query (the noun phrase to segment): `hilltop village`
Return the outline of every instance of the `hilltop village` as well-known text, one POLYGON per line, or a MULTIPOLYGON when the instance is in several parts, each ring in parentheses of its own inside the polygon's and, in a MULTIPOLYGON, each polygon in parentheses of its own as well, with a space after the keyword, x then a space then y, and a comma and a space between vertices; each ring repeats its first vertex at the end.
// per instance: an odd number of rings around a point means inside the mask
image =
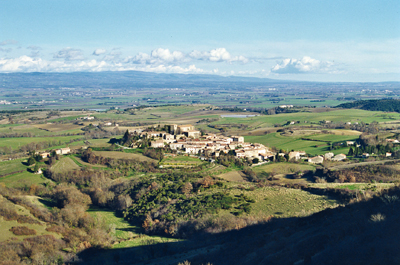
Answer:
MULTIPOLYGON (((267 160, 269 158, 274 158, 276 154, 264 145, 257 143, 248 143, 244 142, 244 137, 240 136, 229 136, 231 137, 209 133, 202 135, 200 131, 196 130, 193 125, 174 125, 176 124, 164 126, 169 131, 151 131, 140 129, 128 131, 132 135, 136 135, 143 139, 151 139, 150 143, 150 147, 155 148, 163 148, 168 145, 171 150, 175 150, 180 153, 184 153, 192 155, 201 155, 210 158, 219 156, 220 152, 228 153, 234 149, 237 158, 257 158, 261 161, 267 160)), ((138 143, 133 143, 130 147, 134 147, 138 143)))
POLYGON ((200 155, 202 159, 207 158, 211 160, 218 157, 221 152, 227 154, 230 152, 238 158, 258 159, 259 162, 268 161, 273 161, 278 158, 286 159, 291 161, 306 160, 310 163, 315 164, 323 163, 324 160, 341 161, 347 158, 345 154, 341 154, 335 155, 331 152, 313 157, 307 157, 306 151, 292 151, 288 153, 280 152, 275 152, 261 143, 252 143, 244 142, 244 136, 226 136, 209 133, 203 134, 192 125, 173 125, 165 125, 162 131, 156 131, 149 129, 137 129, 128 131, 132 137, 139 137, 138 141, 132 143, 130 147, 135 148, 139 145, 141 139, 150 139, 150 147, 155 148, 163 148, 167 146, 172 150, 176 150, 179 153, 185 153, 191 155, 200 155))

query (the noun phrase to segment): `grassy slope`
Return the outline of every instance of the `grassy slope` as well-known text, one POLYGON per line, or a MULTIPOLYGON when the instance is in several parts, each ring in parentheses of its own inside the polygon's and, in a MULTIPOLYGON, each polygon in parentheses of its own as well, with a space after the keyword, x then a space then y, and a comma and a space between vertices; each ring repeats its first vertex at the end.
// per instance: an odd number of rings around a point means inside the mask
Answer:
POLYGON ((284 162, 285 163, 270 163, 259 166, 254 167, 252 171, 259 172, 263 172, 279 174, 291 174, 300 171, 313 170, 316 168, 312 165, 306 164, 296 164, 284 162))
POLYGON ((63 157, 56 163, 51 167, 51 170, 56 173, 61 173, 81 168, 70 158, 68 157, 63 157))
MULTIPOLYGON (((10 203, 14 206, 18 214, 21 215, 29 216, 34 219, 39 221, 41 224, 18 223, 18 222, 13 220, 11 221, 6 221, 2 218, 0 216, 0 242, 6 241, 7 240, 11 238, 17 238, 17 240, 21 240, 28 237, 33 237, 31 236, 17 236, 12 233, 12 232, 8 230, 12 227, 19 226, 25 226, 36 231, 36 236, 39 235, 52 235, 57 238, 61 237, 58 234, 46 231, 47 225, 43 222, 39 220, 30 213, 27 209, 22 206, 11 203, 13 202, 7 201, 10 203)), ((0 198, 0 203, 4 203, 5 198, 0 198)))
POLYGON ((117 217, 114 212, 96 207, 92 207, 87 211, 92 215, 101 217, 105 222, 108 225, 115 227, 115 231, 114 235, 117 240, 117 244, 113 245, 114 249, 132 247, 151 244, 182 241, 178 239, 167 238, 158 236, 151 236, 145 235, 141 227, 133 225, 128 222, 121 217, 117 217))

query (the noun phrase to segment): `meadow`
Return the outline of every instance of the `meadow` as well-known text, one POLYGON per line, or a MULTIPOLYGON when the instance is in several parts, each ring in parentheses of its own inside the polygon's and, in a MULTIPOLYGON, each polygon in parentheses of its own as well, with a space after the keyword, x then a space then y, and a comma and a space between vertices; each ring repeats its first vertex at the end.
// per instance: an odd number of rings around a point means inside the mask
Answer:
POLYGON ((304 151, 311 155, 322 155, 328 152, 331 152, 335 154, 343 153, 347 155, 349 148, 345 147, 333 150, 329 150, 330 145, 326 142, 313 141, 307 140, 303 140, 302 138, 314 139, 316 140, 338 142, 350 140, 355 140, 359 137, 356 136, 323 134, 319 135, 304 136, 284 136, 277 132, 278 133, 272 133, 260 136, 244 136, 246 142, 250 142, 259 143, 263 144, 269 147, 274 147, 278 149, 282 149, 285 151, 289 151, 293 150, 298 151, 304 151))
POLYGON ((47 142, 52 142, 54 141, 60 145, 56 145, 58 146, 62 146, 64 145, 71 140, 72 140, 84 137, 81 135, 76 135, 74 136, 68 136, 46 137, 29 137, 7 138, 1 138, 0 141, 0 147, 3 146, 10 147, 13 149, 17 149, 22 146, 32 143, 47 142))
POLYGON ((272 127, 276 124, 281 126, 289 122, 294 121, 300 123, 291 126, 305 125, 304 126, 315 124, 313 125, 317 125, 322 121, 327 120, 333 122, 359 122, 370 123, 374 121, 379 122, 391 122, 400 120, 400 113, 391 113, 389 115, 382 112, 353 109, 351 111, 343 109, 330 109, 330 111, 320 112, 312 112, 312 108, 310 112, 283 113, 276 115, 263 115, 254 117, 242 118, 232 118, 228 117, 222 118, 217 121, 210 123, 213 125, 229 125, 242 124, 247 125, 254 129, 268 127, 272 127))
POLYGON ((144 230, 140 225, 136 225, 132 224, 127 221, 122 217, 118 217, 115 212, 110 210, 92 206, 88 211, 88 213, 95 217, 99 217, 110 227, 112 227, 112 232, 116 239, 116 243, 111 247, 114 249, 134 247, 160 243, 175 242, 182 241, 179 239, 157 236, 151 236, 144 234, 144 230))
POLYGON ((256 172, 263 172, 277 174, 285 174, 283 175, 292 174, 300 171, 303 172, 309 170, 313 171, 314 169, 315 171, 315 166, 310 164, 297 164, 285 162, 281 162, 283 163, 270 163, 259 166, 256 166, 251 169, 256 172))
POLYGON ((51 168, 51 170, 55 173, 62 173, 80 168, 74 161, 74 160, 69 157, 62 157, 61 159, 54 164, 51 168))

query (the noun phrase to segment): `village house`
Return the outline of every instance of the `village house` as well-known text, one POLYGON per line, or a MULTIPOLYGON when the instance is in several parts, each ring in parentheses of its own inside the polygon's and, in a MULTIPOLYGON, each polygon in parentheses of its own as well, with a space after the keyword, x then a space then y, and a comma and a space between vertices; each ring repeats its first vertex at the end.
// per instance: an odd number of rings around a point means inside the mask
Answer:
POLYGON ((71 151, 69 147, 65 147, 67 148, 61 148, 60 150, 62 155, 69 154, 71 151))
POLYGON ((200 131, 194 130, 188 130, 190 131, 185 131, 184 133, 187 137, 192 138, 199 138, 201 134, 200 131))
POLYGON ((184 134, 184 132, 192 131, 195 130, 194 126, 192 125, 178 125, 177 128, 177 134, 184 134))
POLYGON ((154 148, 162 148, 166 145, 164 145, 164 140, 160 139, 159 140, 151 141, 150 146, 154 148))
POLYGON ((334 156, 334 154, 330 152, 329 152, 325 154, 324 157, 325 160, 331 160, 334 156))
POLYGON ((310 163, 315 164, 319 164, 323 163, 324 159, 322 156, 314 156, 316 157, 309 158, 308 161, 310 163))
POLYGON ((49 157, 50 157, 50 153, 48 152, 44 152, 40 154, 40 155, 43 159, 49 157))
POLYGON ((244 143, 244 137, 240 136, 231 136, 231 137, 234 143, 235 142, 240 143, 244 143))
POLYGON ((345 154, 339 154, 335 156, 330 160, 335 161, 342 161, 346 159, 347 158, 345 154))
POLYGON ((297 160, 301 159, 301 156, 306 154, 306 152, 304 151, 292 151, 290 152, 289 153, 289 160, 293 160, 291 159, 297 160))

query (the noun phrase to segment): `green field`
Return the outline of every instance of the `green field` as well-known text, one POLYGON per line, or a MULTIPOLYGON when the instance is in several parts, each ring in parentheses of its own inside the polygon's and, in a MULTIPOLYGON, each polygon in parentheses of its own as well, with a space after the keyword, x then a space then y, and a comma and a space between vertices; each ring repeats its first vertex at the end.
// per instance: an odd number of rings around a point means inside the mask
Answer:
MULTIPOLYGON (((251 213, 247 215, 255 218, 259 218, 263 216, 273 216, 279 218, 283 218, 303 216, 307 216, 323 210, 327 208, 333 208, 338 206, 338 202, 325 196, 316 195, 299 189, 291 189, 280 187, 264 187, 260 188, 257 188, 253 190, 243 189, 230 189, 230 195, 239 195, 243 194, 256 201, 251 204, 251 213)), ((247 188, 253 185, 246 183, 227 183, 228 187, 237 187, 238 185, 247 188)), ((228 214, 231 211, 221 210, 220 215, 228 214)))
POLYGON ((94 154, 99 156, 112 158, 117 159, 129 159, 143 161, 153 162, 157 162, 157 160, 150 158, 140 154, 130 153, 121 152, 117 151, 93 151, 94 154))
POLYGON ((180 239, 176 239, 157 236, 151 236, 145 235, 141 227, 133 225, 128 222, 121 217, 117 217, 114 212, 109 210, 103 209, 96 207, 92 207, 87 211, 93 216, 98 216, 105 221, 106 225, 113 227, 115 232, 113 233, 116 238, 117 243, 113 245, 113 248, 125 248, 152 244, 181 241, 180 239))
POLYGON ((26 157, 21 159, 18 159, 7 161, 0 162, 0 175, 6 175, 6 174, 18 171, 25 170, 23 171, 27 170, 28 166, 27 166, 22 163, 27 161, 26 157))
POLYGON ((300 171, 314 170, 315 166, 307 164, 297 164, 285 162, 281 163, 270 163, 259 166, 253 167, 253 171, 258 172, 264 172, 278 174, 291 174, 300 171))
MULTIPOLYGON (((327 120, 334 122, 361 122, 370 123, 374 121, 381 122, 390 122, 396 120, 400 120, 400 113, 390 113, 390 118, 382 112, 359 110, 360 109, 344 110, 343 109, 317 113, 311 112, 302 112, 273 115, 266 115, 244 118, 222 118, 218 121, 212 123, 213 125, 224 124, 244 124, 249 126, 252 128, 257 128, 272 127, 276 124, 283 125, 288 122, 293 121, 299 121, 301 125, 319 124, 320 121, 327 120)), ((300 124, 296 124, 297 127, 300 124)))
POLYGON ((4 183, 7 187, 20 187, 29 186, 33 184, 39 184, 51 181, 47 179, 41 174, 35 174, 31 172, 28 166, 23 163, 28 159, 24 158, 22 159, 18 159, 7 161, 0 162, 0 175, 3 175, 3 177, 0 177, 0 183, 4 183), (12 172, 22 171, 24 172, 20 172, 12 174, 12 172))
POLYGON ((7 187, 20 187, 18 188, 24 187, 28 187, 32 185, 33 184, 37 184, 35 185, 46 183, 52 180, 50 180, 46 178, 41 174, 36 174, 26 171, 22 173, 19 173, 0 178, 0 183, 4 183, 7 187))
POLYGON ((20 147, 31 143, 46 142, 51 142, 56 141, 60 143, 60 146, 69 141, 73 139, 81 138, 84 136, 80 135, 76 135, 78 136, 68 136, 48 137, 31 137, 11 138, 1 138, 0 141, 0 146, 5 146, 10 147, 14 149, 16 149, 20 147))
MULTIPOLYGON (((304 151, 311 155, 320 155, 329 152, 333 152, 334 154, 338 154, 342 153, 347 154, 349 149, 348 147, 344 147, 339 149, 329 151, 329 144, 324 142, 314 141, 302 140, 303 136, 283 136, 279 133, 271 133, 266 135, 258 136, 245 136, 245 142, 261 143, 269 147, 274 147, 288 151, 294 150, 297 151, 304 151)), ((358 138, 357 136, 323 134, 319 135, 304 136, 304 138, 335 142, 339 141, 354 140, 358 138)))
POLYGON ((196 165, 201 164, 202 162, 199 158, 187 156, 182 156, 181 155, 174 157, 170 156, 166 156, 161 162, 160 164, 171 164, 171 165, 175 164, 179 164, 196 165))
POLYGON ((62 173, 76 169, 77 169, 81 168, 69 157, 62 157, 61 159, 54 164, 51 168, 51 170, 55 173, 62 173))

